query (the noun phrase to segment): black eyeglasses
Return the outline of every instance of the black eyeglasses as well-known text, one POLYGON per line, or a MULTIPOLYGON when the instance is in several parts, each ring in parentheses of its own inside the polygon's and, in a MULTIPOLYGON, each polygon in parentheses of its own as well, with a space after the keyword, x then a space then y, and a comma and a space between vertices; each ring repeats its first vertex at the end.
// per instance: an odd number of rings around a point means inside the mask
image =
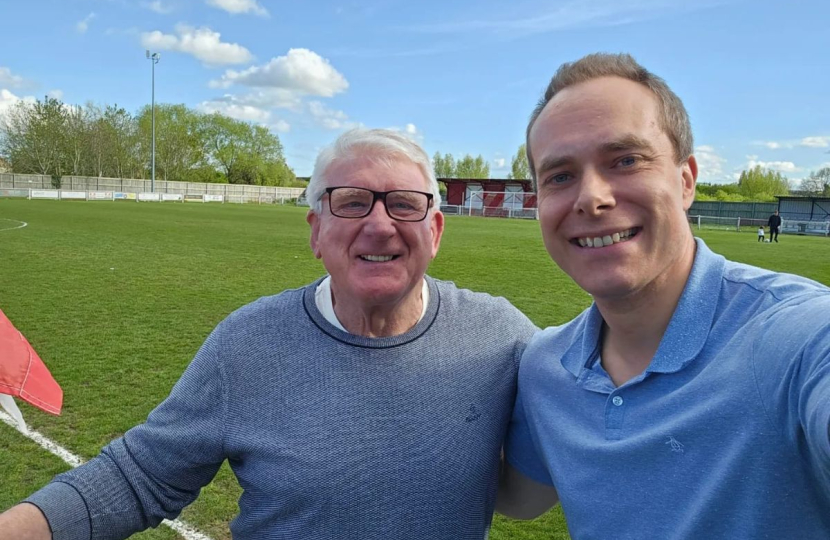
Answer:
POLYGON ((382 200, 388 216, 395 220, 407 222, 418 222, 426 218, 433 198, 433 194, 424 192, 408 190, 376 191, 364 188, 350 187, 329 187, 324 191, 329 194, 329 205, 331 213, 335 216, 342 218, 361 218, 370 214, 377 200, 382 200))

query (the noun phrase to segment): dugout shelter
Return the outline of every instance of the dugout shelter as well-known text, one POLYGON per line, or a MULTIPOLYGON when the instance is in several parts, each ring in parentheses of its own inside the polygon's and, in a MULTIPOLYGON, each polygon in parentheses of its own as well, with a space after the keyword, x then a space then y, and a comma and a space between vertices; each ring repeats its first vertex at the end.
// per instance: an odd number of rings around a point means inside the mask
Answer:
POLYGON ((786 233, 828 236, 830 232, 830 197, 808 196, 804 197, 792 196, 777 196, 779 214, 782 219, 782 232, 786 233))

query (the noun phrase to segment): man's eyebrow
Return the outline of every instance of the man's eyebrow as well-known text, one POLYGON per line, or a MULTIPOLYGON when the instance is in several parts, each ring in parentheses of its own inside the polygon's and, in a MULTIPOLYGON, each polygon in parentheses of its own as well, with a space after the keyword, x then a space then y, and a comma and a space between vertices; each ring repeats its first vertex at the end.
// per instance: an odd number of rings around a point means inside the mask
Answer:
POLYGON ((573 158, 570 156, 548 156, 542 159, 537 170, 540 173, 565 166, 573 161, 573 158))
POLYGON ((633 134, 626 134, 614 140, 601 144, 600 149, 605 152, 616 152, 634 150, 643 150, 652 153, 656 152, 654 148, 648 140, 633 134))

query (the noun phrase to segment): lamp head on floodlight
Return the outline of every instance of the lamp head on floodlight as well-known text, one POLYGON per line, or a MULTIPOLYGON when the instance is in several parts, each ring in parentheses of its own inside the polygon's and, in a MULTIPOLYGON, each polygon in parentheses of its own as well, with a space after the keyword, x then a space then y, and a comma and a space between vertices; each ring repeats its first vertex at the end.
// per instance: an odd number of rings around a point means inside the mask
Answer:
POLYGON ((148 59, 150 58, 150 52, 149 50, 145 50, 147 60, 148 59))

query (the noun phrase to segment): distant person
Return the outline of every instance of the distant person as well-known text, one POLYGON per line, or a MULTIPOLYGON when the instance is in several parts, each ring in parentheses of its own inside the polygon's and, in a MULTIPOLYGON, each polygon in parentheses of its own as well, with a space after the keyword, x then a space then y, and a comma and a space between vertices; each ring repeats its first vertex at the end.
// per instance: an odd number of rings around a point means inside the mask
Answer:
POLYGON ((666 83, 626 55, 594 54, 560 67, 532 115, 527 132, 527 155, 538 193, 538 211, 544 244, 553 261, 593 297, 593 304, 572 322, 536 334, 522 357, 516 406, 505 449, 507 464, 498 510, 527 519, 546 510, 559 496, 572 539, 669 540, 830 539, 830 305, 830 289, 814 281, 729 261, 693 237, 685 215, 694 198, 698 170, 689 120, 683 104, 666 83))
POLYGON ((773 215, 769 216, 768 225, 770 229, 770 242, 774 241, 778 244, 778 237, 779 231, 782 221, 778 210, 776 209, 773 215))
POLYGON ((495 500, 501 449, 514 401, 519 357, 536 327, 504 299, 464 290, 424 274, 438 250, 444 227, 439 191, 428 156, 416 143, 393 131, 358 129, 345 133, 319 154, 307 192, 312 249, 330 274, 309 285, 259 300, 231 314, 211 334, 168 397, 143 423, 107 446, 99 456, 75 470, 63 474, 20 505, 0 516, 0 539, 118 539, 176 517, 211 480, 226 459, 244 489, 230 533, 237 539, 342 539, 481 540, 488 535, 495 500))
POLYGON ((765 230, 763 226, 760 226, 758 230, 758 241, 760 242, 764 242, 765 240, 765 230))

